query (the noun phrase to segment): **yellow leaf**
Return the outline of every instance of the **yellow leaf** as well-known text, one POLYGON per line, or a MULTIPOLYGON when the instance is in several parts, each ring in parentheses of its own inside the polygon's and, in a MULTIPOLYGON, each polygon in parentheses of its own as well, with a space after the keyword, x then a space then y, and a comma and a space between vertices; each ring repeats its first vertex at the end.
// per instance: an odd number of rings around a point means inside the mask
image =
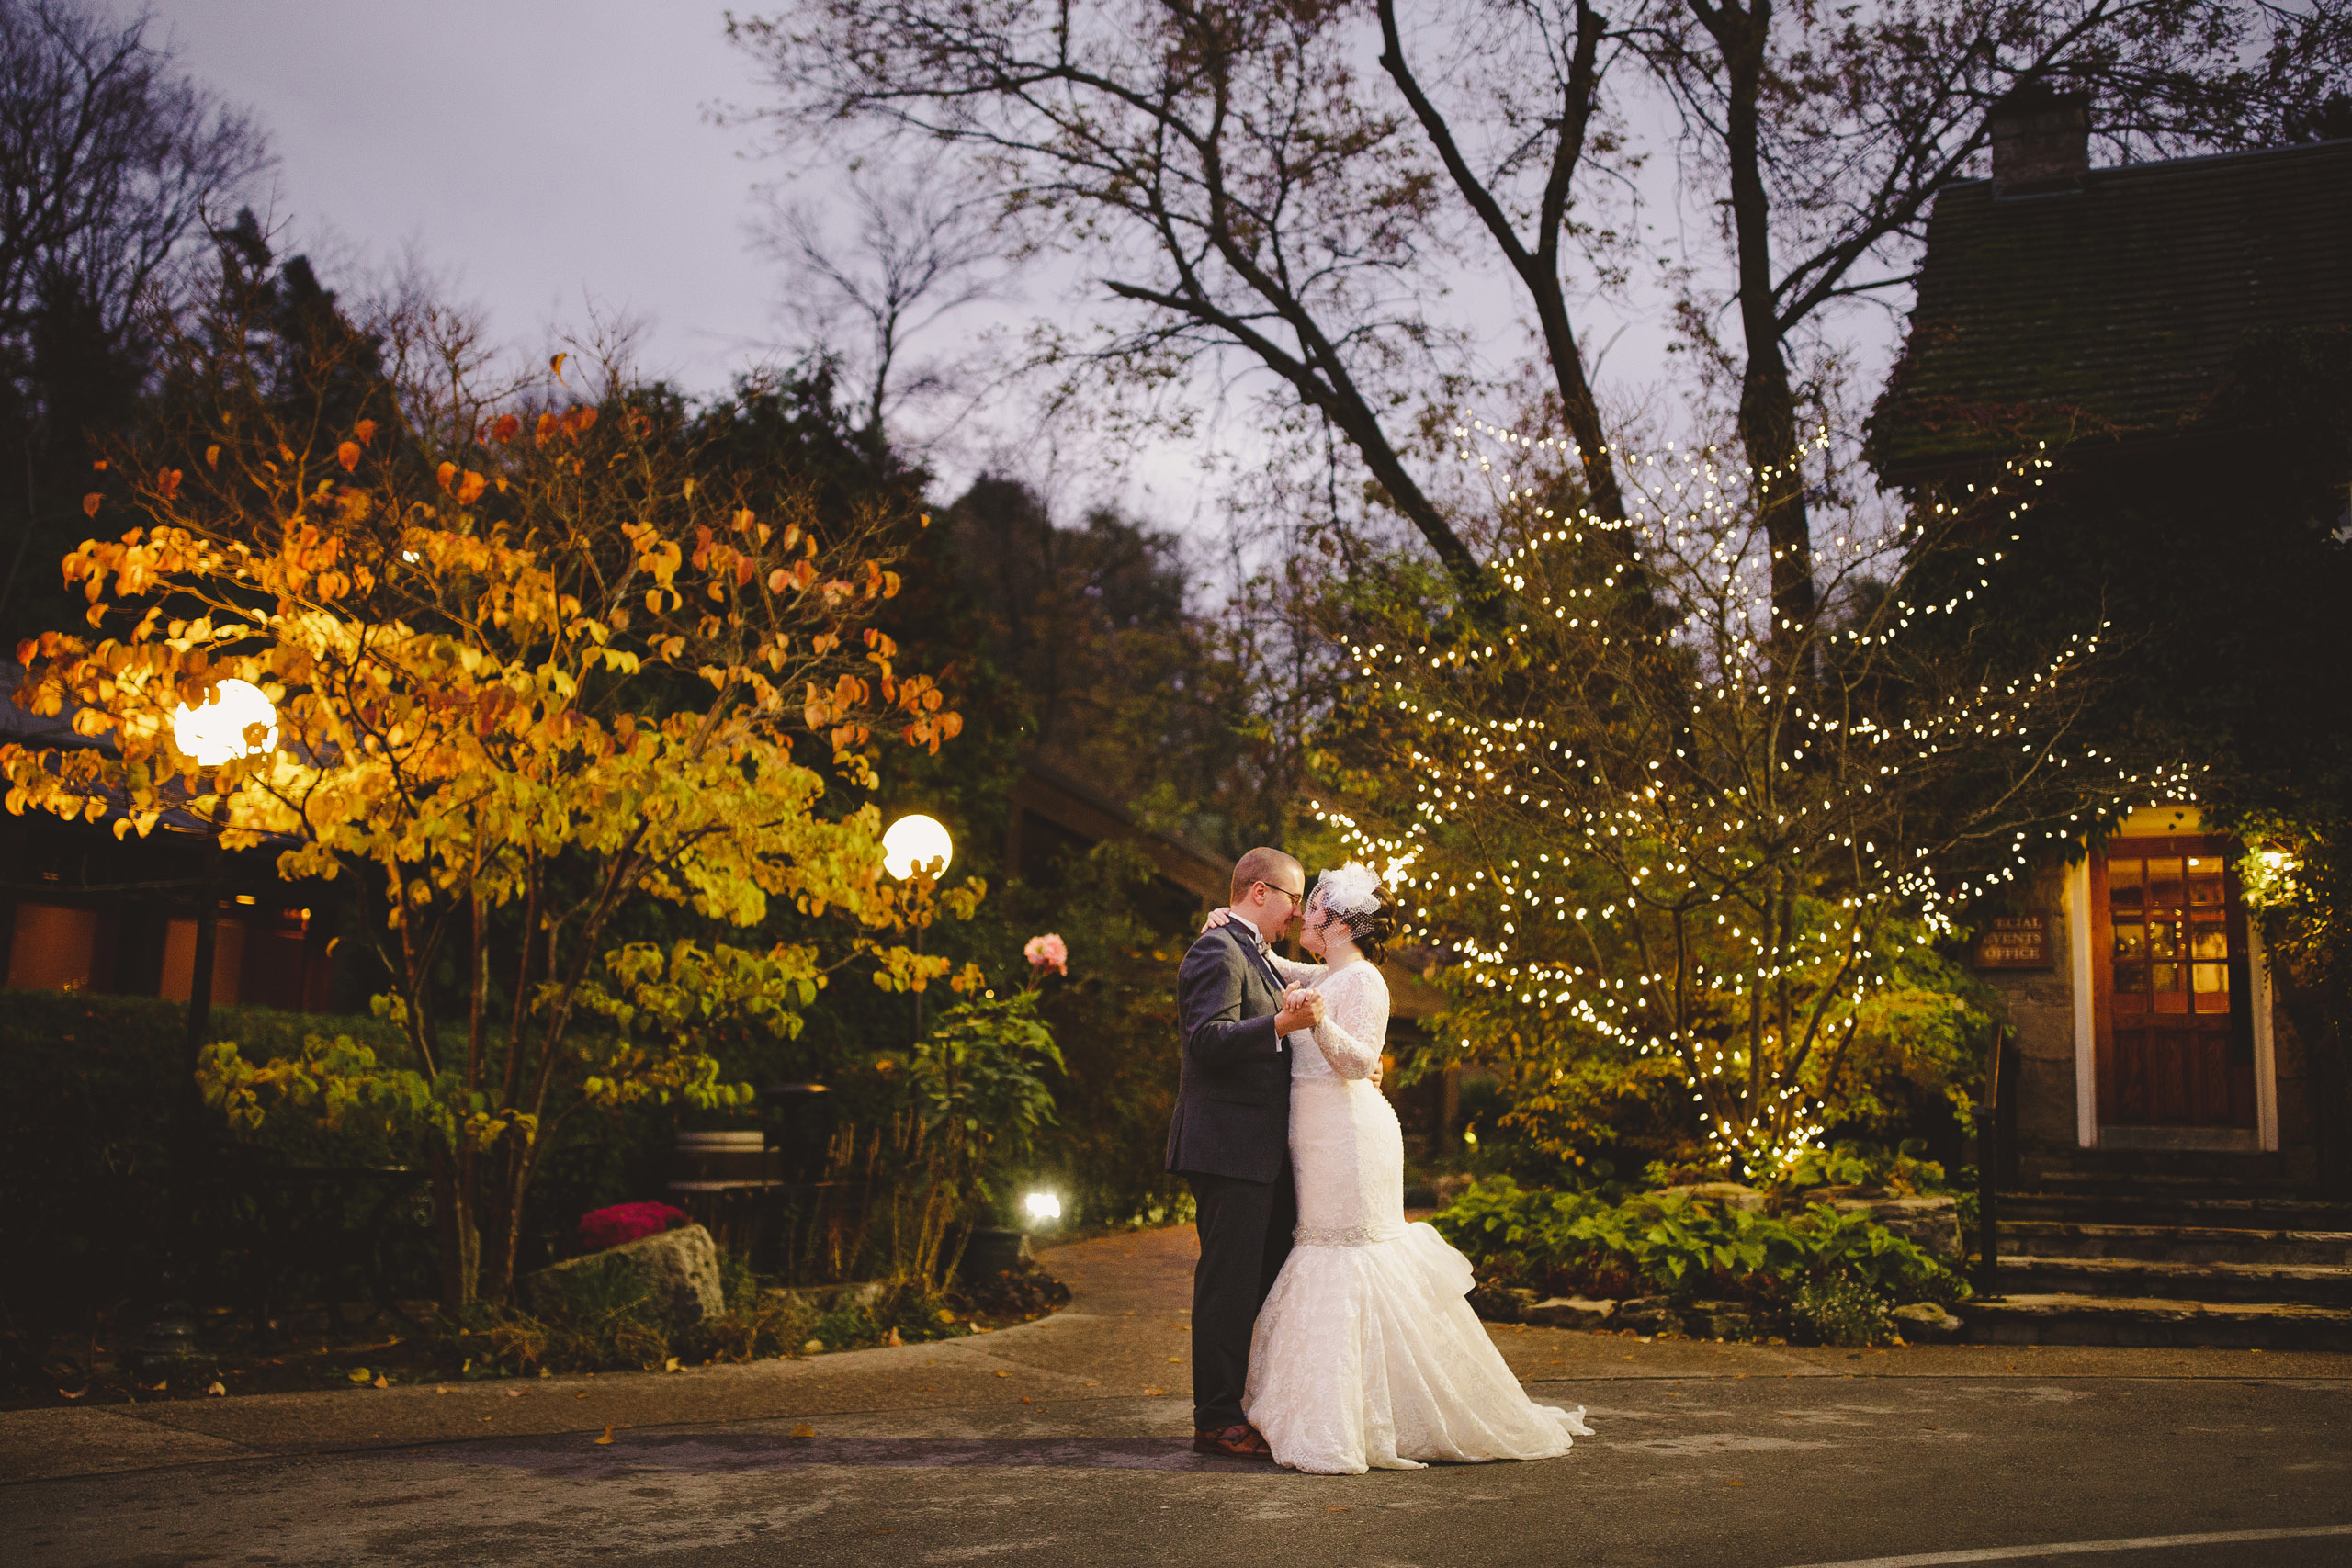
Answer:
POLYGON ((1160 1388, 1147 1388, 1142 1391, 1144 1396, 1150 1397, 1159 1396, 1165 1392, 1160 1388))
POLYGON ((680 1359, 674 1356, 665 1359, 662 1371, 670 1372, 675 1372, 681 1371, 680 1359))
POLYGON ((812 1438, 816 1436, 813 1427, 804 1424, 794 1427, 789 1434, 790 1438, 802 1439, 812 1438))
POLYGON ((596 1445, 610 1445, 615 1441, 614 1435, 614 1427, 609 1425, 605 1428, 603 1435, 593 1440, 596 1445))
POLYGON ((368 1382, 372 1374, 369 1370, 363 1367, 352 1370, 346 1374, 349 1381, 356 1384, 363 1384, 368 1382))

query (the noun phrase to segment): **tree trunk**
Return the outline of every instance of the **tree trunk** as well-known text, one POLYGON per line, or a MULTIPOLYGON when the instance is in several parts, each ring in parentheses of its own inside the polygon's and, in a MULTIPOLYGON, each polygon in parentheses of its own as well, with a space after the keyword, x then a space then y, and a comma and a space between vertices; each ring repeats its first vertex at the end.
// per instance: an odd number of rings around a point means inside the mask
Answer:
POLYGON ((439 1243, 440 1303, 444 1314, 455 1320, 475 1303, 479 1264, 480 1239, 470 1204, 462 1156, 436 1147, 431 1158, 431 1183, 439 1243))
POLYGON ((1740 440, 1756 479, 1757 496, 1771 555, 1773 671, 1783 682, 1799 672, 1789 667, 1793 649, 1810 629, 1816 606, 1807 502, 1795 460, 1801 446, 1771 264, 1770 197, 1761 170, 1761 81, 1772 16, 1770 0, 1758 0, 1749 7, 1692 0, 1692 9, 1723 53, 1727 86, 1724 130, 1736 253, 1737 299, 1746 350, 1746 366, 1737 419, 1740 440))

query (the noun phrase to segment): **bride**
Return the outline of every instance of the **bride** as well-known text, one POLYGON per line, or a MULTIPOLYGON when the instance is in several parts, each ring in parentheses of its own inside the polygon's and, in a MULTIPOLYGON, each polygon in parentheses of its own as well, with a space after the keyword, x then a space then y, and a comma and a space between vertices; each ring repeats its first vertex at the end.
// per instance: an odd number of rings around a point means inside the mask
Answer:
POLYGON ((1280 1463, 1308 1472, 1350 1473, 1451 1462, 1555 1457, 1570 1450, 1572 1434, 1589 1436, 1581 1407, 1570 1412, 1530 1401, 1464 1299, 1473 1283, 1471 1265, 1428 1224, 1404 1222, 1400 1126, 1376 1083, 1388 1018, 1388 991, 1376 965, 1395 925, 1386 891, 1368 868, 1353 863, 1324 874, 1307 900, 1301 942, 1321 964, 1271 960, 1285 982, 1321 992, 1325 1021, 1288 1037, 1293 1065, 1290 1142, 1299 1218, 1293 1247, 1255 1320, 1244 1408, 1280 1463))

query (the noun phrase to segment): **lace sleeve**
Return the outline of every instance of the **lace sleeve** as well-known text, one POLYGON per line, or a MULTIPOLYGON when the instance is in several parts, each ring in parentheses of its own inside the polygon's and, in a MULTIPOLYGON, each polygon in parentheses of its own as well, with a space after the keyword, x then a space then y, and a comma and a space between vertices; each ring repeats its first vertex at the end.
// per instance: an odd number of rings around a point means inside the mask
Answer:
POLYGON ((1366 964, 1346 983, 1326 991, 1327 1011, 1325 1021, 1313 1029, 1314 1039, 1334 1073, 1344 1078, 1368 1078, 1378 1066, 1388 1021, 1388 998, 1385 985, 1376 969, 1366 964))
POLYGON ((1270 951, 1266 955, 1270 964, 1280 978, 1289 985, 1312 985, 1320 980, 1326 973, 1325 965, 1317 964, 1305 964, 1294 962, 1270 951))

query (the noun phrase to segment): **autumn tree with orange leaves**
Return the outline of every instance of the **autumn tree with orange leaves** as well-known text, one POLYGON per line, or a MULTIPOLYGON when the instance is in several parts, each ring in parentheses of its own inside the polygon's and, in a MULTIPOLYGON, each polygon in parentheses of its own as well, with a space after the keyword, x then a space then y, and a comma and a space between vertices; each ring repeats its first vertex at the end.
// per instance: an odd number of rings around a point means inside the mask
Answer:
POLYGON ((894 940, 945 907, 967 916, 984 889, 885 878, 876 808, 856 803, 885 739, 934 751, 961 727, 930 678, 897 669, 892 642, 866 622, 898 589, 888 543, 912 518, 821 515, 805 500, 754 512, 737 476, 709 470, 675 418, 608 381, 585 395, 560 355, 543 375, 485 389, 481 364, 447 323, 408 318, 304 344, 298 386, 251 361, 235 321, 208 321, 167 340, 182 416, 175 443, 117 462, 94 536, 62 562, 88 604, 87 628, 28 639, 18 701, 102 743, 85 750, 0 750, 8 809, 114 821, 118 834, 151 832, 175 807, 214 819, 228 849, 276 845, 287 877, 353 877, 386 987, 375 1005, 404 1029, 404 1060, 313 1036, 299 1058, 249 1062, 232 1041, 209 1047, 200 1075, 208 1100, 232 1119, 368 1116, 410 1133, 432 1172, 446 1310, 510 1297, 525 1196, 551 1134, 569 1118, 654 1097, 732 1104, 749 1091, 719 1082, 705 1026, 748 1018, 788 1036, 830 976, 854 963, 889 989, 921 988, 947 971, 894 940), (775 900, 841 921, 842 941, 748 948, 619 942, 623 911, 653 899, 737 929, 757 925, 775 900), (279 739, 267 754, 209 768, 176 750, 169 718, 232 678, 253 682, 277 705, 279 739), (436 1017, 436 996, 461 998, 463 1019, 436 1017))

